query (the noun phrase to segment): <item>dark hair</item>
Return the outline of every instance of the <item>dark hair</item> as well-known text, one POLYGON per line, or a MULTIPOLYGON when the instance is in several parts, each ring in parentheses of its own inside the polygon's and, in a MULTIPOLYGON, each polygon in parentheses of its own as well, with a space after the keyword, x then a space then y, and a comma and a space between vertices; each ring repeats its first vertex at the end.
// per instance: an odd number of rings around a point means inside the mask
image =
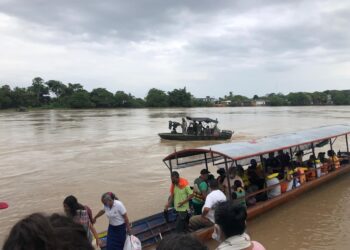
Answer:
POLYGON ((219 184, 217 180, 216 179, 212 179, 207 183, 209 183, 209 187, 212 189, 218 189, 219 188, 219 184))
POLYGON ((69 208, 70 211, 68 212, 70 213, 69 216, 72 217, 76 216, 77 212, 77 210, 85 210, 85 207, 79 203, 76 197, 72 195, 71 195, 69 196, 68 196, 64 199, 63 204, 66 204, 69 208))
POLYGON ((12 228, 7 239, 6 240, 2 250, 54 250, 58 249, 56 246, 56 240, 54 236, 53 229, 47 219, 44 215, 38 213, 34 213, 17 222, 12 228))
POLYGON ((234 187, 237 188, 242 188, 242 182, 239 180, 235 180, 234 183, 234 187))
POLYGON ((173 171, 172 173, 171 171, 171 177, 175 177, 179 178, 179 173, 177 171, 173 171))
POLYGON ((215 210, 215 223, 219 225, 224 234, 226 238, 236 235, 240 235, 244 233, 246 227, 246 223, 247 213, 245 207, 240 204, 235 205, 232 201, 226 201, 218 204, 215 210))
POLYGON ((170 234, 161 240, 161 241, 157 247, 156 250, 208 250, 208 248, 203 244, 196 238, 195 238, 189 234, 170 234))
POLYGON ((89 240, 86 231, 82 225, 75 223, 72 219, 55 213, 48 217, 48 221, 49 220, 54 232, 54 235, 57 240, 58 250, 92 250, 94 249, 89 240))

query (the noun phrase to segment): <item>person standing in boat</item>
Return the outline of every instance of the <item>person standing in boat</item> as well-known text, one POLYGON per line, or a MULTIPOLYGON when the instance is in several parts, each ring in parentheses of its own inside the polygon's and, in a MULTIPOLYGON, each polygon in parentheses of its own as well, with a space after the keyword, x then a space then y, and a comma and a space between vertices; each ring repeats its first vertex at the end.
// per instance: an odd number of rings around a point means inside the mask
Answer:
POLYGON ((94 217, 93 222, 95 223, 97 218, 105 214, 106 214, 109 220, 109 223, 107 237, 107 250, 123 250, 126 237, 126 233, 130 234, 131 230, 128 217, 127 215, 127 211, 123 203, 112 196, 110 192, 103 194, 101 200, 104 206, 102 210, 98 212, 98 214, 94 217))
POLYGON ((182 125, 181 123, 182 130, 182 132, 185 136, 187 133, 187 123, 185 118, 183 116, 182 121, 182 125))
POLYGON ((206 169, 202 169, 200 173, 200 176, 194 181, 193 194, 192 202, 195 214, 196 215, 200 215, 202 212, 202 208, 204 204, 208 191, 208 183, 207 185, 208 175, 211 173, 206 169))
POLYGON ((183 178, 180 178, 179 174, 176 170, 171 173, 171 177, 172 183, 170 189, 170 195, 167 202, 165 206, 166 212, 172 204, 177 212, 176 228, 176 232, 181 233, 185 231, 187 225, 188 219, 189 202, 193 196, 193 192, 191 189, 187 180, 183 178))

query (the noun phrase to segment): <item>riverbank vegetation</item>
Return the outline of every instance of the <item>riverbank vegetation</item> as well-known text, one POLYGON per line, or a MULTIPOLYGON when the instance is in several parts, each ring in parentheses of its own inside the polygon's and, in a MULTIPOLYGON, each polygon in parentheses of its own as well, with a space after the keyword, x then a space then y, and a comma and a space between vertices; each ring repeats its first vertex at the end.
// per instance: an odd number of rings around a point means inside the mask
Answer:
POLYGON ((65 84, 56 80, 44 81, 41 77, 37 77, 32 80, 31 86, 23 88, 19 87, 12 88, 8 85, 0 85, 0 109, 19 108, 25 108, 29 107, 36 108, 131 108, 154 107, 200 107, 223 106, 291 106, 314 105, 350 105, 350 90, 329 90, 321 92, 315 92, 311 93, 303 92, 290 93, 286 95, 279 93, 272 93, 260 97, 256 95, 250 98, 240 95, 235 95, 231 92, 223 97, 216 99, 212 97, 208 96, 204 98, 196 98, 184 88, 167 92, 159 89, 153 88, 149 90, 146 98, 138 98, 129 93, 120 90, 113 94, 104 88, 95 88, 90 92, 84 89, 83 85, 76 83, 71 83, 65 84))

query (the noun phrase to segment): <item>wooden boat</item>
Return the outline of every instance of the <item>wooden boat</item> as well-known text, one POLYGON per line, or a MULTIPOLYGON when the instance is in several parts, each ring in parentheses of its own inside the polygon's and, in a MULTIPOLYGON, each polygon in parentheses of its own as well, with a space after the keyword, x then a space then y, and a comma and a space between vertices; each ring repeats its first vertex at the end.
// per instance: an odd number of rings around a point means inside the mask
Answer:
POLYGON ((232 137, 233 131, 229 130, 221 130, 217 128, 218 121, 210 118, 203 117, 199 118, 193 117, 186 117, 187 121, 189 124, 188 128, 186 125, 186 133, 178 133, 176 128, 183 125, 178 122, 169 121, 169 129, 172 131, 169 133, 161 133, 157 134, 163 139, 168 140, 196 141, 197 140, 227 140, 232 137), (199 124, 201 124, 199 130, 198 128, 199 124))
MULTIPOLYGON (((259 160, 263 163, 262 159, 268 153, 282 150, 290 153, 292 161, 296 152, 303 150, 307 153, 315 155, 317 151, 324 150, 327 145, 332 150, 336 139, 340 137, 345 137, 346 147, 346 152, 338 152, 341 164, 339 168, 333 169, 327 173, 326 172, 330 169, 325 162, 321 167, 325 172, 322 176, 318 176, 308 179, 305 183, 286 192, 274 198, 259 202, 252 206, 248 207, 248 220, 260 215, 265 212, 269 211, 273 208, 286 202, 326 182, 350 172, 350 158, 348 138, 350 131, 350 125, 335 125, 286 134, 263 138, 258 140, 215 145, 198 148, 193 148, 175 152, 164 158, 163 161, 170 171, 195 166, 202 165, 208 169, 209 167, 221 167, 225 168, 227 173, 230 166, 247 165, 251 159, 259 160)), ((166 234, 170 233, 174 228, 174 223, 176 219, 176 213, 172 210, 169 211, 170 216, 165 216, 161 213, 145 218, 133 223, 132 228, 133 233, 140 239, 144 246, 154 245, 166 234)), ((214 228, 206 228, 194 232, 195 236, 204 241, 210 239, 214 228)), ((247 195, 246 199, 268 191, 285 182, 281 181, 280 183, 247 195)), ((308 176, 308 172, 313 173, 318 169, 312 168, 302 175, 308 176)), ((294 175, 293 179, 300 178, 300 175, 294 175)))

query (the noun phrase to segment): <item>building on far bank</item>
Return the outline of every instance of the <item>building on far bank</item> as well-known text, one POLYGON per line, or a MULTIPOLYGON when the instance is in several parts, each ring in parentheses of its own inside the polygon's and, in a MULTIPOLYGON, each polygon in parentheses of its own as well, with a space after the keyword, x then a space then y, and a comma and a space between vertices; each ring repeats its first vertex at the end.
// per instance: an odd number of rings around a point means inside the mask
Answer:
POLYGON ((251 106, 266 106, 267 102, 266 104, 266 100, 262 99, 255 99, 257 100, 252 100, 251 102, 251 106))

